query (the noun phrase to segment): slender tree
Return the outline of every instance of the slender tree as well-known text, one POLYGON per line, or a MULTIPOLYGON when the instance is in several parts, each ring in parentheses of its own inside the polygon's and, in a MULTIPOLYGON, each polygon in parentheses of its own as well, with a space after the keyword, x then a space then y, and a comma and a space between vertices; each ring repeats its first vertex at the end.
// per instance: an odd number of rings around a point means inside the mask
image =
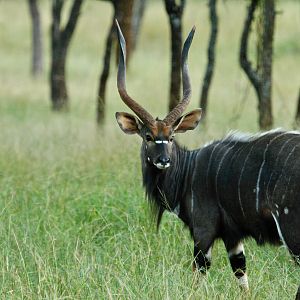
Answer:
POLYGON ((65 2, 64 0, 52 0, 52 15, 51 38, 51 51, 51 65, 50 78, 51 94, 52 106, 53 110, 59 111, 68 109, 68 96, 66 84, 65 69, 66 59, 67 55, 67 51, 77 23, 80 14, 80 10, 83 2, 83 0, 73 0, 73 2, 67 22, 64 28, 62 28, 61 21, 61 15, 63 6, 65 2))
MULTIPOLYGON (((106 89, 107 81, 109 76, 111 57, 112 49, 114 42, 116 38, 115 29, 115 19, 118 20, 123 32, 126 41, 127 61, 127 65, 130 59, 133 48, 133 35, 132 28, 133 10, 134 0, 111 0, 110 2, 112 3, 114 11, 109 30, 106 39, 106 45, 103 60, 103 68, 100 76, 99 83, 98 93, 97 98, 97 124, 103 124, 105 117, 106 93, 106 89)), ((115 49, 118 51, 118 48, 115 49)))
POLYGON ((208 100, 208 96, 209 90, 213 75, 215 63, 215 53, 216 45, 218 30, 218 17, 216 7, 217 0, 209 0, 208 5, 209 6, 210 24, 211 29, 210 32, 210 37, 208 46, 207 51, 207 56, 208 58, 207 65, 203 81, 200 98, 200 107, 202 108, 203 114, 202 119, 206 120, 205 119, 207 112, 208 100))
POLYGON ((141 26, 141 23, 143 18, 147 0, 135 0, 134 3, 133 7, 132 22, 132 38, 133 36, 132 46, 133 50, 136 48, 137 42, 138 39, 141 26))
POLYGON ((247 16, 245 21, 241 39, 240 54, 240 64, 255 89, 258 99, 259 121, 259 125, 261 129, 267 129, 273 126, 272 107, 272 65, 273 41, 275 18, 275 5, 274 0, 251 0, 248 10, 247 16), (248 58, 248 41, 252 23, 254 18, 255 11, 260 4, 261 12, 261 28, 258 33, 257 62, 257 69, 254 70, 248 58))
POLYGON ((182 17, 185 5, 185 0, 175 1, 177 0, 165 0, 165 8, 167 12, 169 19, 171 35, 171 73, 169 107, 170 111, 177 105, 180 99, 181 79, 181 58, 182 36, 182 17))
POLYGON ((35 77, 41 74, 43 70, 43 55, 42 42, 41 23, 39 10, 37 2, 37 0, 28 0, 30 14, 31 18, 32 26, 32 55, 31 72, 34 77, 35 77))
POLYGON ((103 63, 103 68, 100 76, 98 93, 97 98, 97 122, 98 124, 102 124, 104 123, 105 115, 106 93, 106 86, 109 75, 110 65, 111 55, 113 42, 115 38, 115 24, 114 19, 116 18, 116 14, 115 3, 113 0, 112 3, 114 7, 114 14, 106 39, 106 46, 104 54, 103 63))

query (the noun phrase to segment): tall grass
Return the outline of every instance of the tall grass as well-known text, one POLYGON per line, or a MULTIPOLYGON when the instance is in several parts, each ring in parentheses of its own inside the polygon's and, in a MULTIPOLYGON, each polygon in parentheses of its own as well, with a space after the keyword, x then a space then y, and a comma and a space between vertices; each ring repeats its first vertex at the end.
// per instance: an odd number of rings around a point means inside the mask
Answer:
MULTIPOLYGON (((71 48, 67 66, 71 108, 69 114, 55 114, 50 111, 48 83, 50 2, 41 0, 46 66, 46 72, 42 78, 35 80, 30 79, 30 24, 25 1, 0 1, 0 226, 0 294, 3 299, 243 299, 292 299, 299 282, 299 273, 285 249, 268 246, 259 249, 252 240, 245 242, 251 291, 246 296, 239 290, 230 269, 222 242, 217 242, 213 251, 213 266, 205 278, 191 272, 193 245, 187 231, 173 215, 165 213, 159 234, 157 233, 141 186, 138 137, 124 136, 119 130, 113 115, 115 111, 129 110, 120 102, 115 85, 116 70, 113 65, 108 88, 107 118, 104 130, 97 130, 95 123, 95 99, 106 33, 112 12, 108 2, 86 1, 71 48)), ((232 128, 250 131, 257 130, 256 98, 253 92, 237 64, 238 45, 245 9, 245 2, 228 1, 219 3, 220 23, 220 38, 218 42, 217 67, 211 93, 207 127, 185 135, 179 139, 190 147, 197 147, 212 138, 217 138, 232 128)), ((163 116, 167 107, 169 60, 168 24, 161 1, 149 1, 138 48, 133 57, 128 76, 128 90, 155 115, 163 116)), ((274 83, 274 113, 276 126, 291 127, 299 84, 299 42, 299 2, 280 1, 277 6, 284 11, 278 15, 275 42, 274 83)), ((185 15, 185 33, 193 24, 197 24, 197 32, 190 56, 190 65, 194 95, 190 108, 197 107, 199 90, 205 63, 205 51, 208 34, 207 10, 205 2, 189 1, 185 15)))

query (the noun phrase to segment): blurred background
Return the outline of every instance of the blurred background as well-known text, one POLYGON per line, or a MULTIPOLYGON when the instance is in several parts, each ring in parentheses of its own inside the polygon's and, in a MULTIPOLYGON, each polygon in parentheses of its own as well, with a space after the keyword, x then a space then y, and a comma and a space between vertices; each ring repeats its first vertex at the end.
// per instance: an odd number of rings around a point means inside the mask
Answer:
MULTIPOLYGON (((127 298, 172 299, 201 298, 240 299, 240 292, 231 273, 222 244, 217 244, 213 252, 214 265, 207 278, 196 281, 191 271, 192 255, 192 244, 188 233, 177 219, 166 213, 161 229, 157 235, 142 188, 139 155, 140 139, 136 136, 125 136, 119 129, 114 116, 116 111, 130 111, 120 99, 116 88, 117 46, 113 20, 117 16, 128 43, 127 88, 129 94, 147 109, 153 116, 163 118, 170 107, 180 99, 180 54, 182 43, 192 27, 196 25, 196 32, 189 56, 189 65, 193 95, 188 111, 206 104, 204 122, 194 131, 178 137, 179 141, 190 149, 198 147, 211 140, 220 138, 230 130, 250 132, 278 127, 297 129, 300 80, 300 0, 254 1, 209 1, 191 0, 185 1, 137 0, 133 1, 67 0, 63 1, 1 0, 0 5, 0 227, 1 257, 0 264, 1 295, 5 298, 69 298, 74 299, 91 298, 104 299, 127 298), (208 46, 210 50, 211 79, 208 93, 201 98, 208 60, 208 46)), ((300 272, 289 262, 289 256, 283 249, 259 248, 250 241, 246 245, 249 264, 250 289, 249 299, 288 299, 295 294, 300 272)))

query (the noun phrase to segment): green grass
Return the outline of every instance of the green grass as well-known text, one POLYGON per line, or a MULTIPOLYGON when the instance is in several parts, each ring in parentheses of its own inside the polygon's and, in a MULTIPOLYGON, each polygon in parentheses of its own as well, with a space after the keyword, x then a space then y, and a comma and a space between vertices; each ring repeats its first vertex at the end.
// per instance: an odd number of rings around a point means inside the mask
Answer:
MULTIPOLYGON (((50 1, 41 1, 46 69, 41 79, 33 80, 29 77, 30 61, 30 22, 25 1, 0 1, 0 244, 0 294, 2 299, 236 299, 292 299, 299 283, 299 272, 284 248, 259 247, 251 240, 245 242, 251 293, 244 295, 238 288, 229 266, 226 253, 221 242, 217 242, 213 251, 213 265, 206 278, 191 273, 193 245, 188 232, 174 216, 166 213, 163 219, 160 232, 156 233, 155 226, 142 189, 139 156, 140 138, 122 135, 114 119, 114 111, 129 110, 120 102, 115 85, 116 71, 113 65, 108 87, 107 123, 102 131, 97 130, 95 123, 95 100, 106 32, 112 11, 108 3, 100 1, 86 1, 68 57, 67 71, 71 108, 69 114, 54 114, 50 110, 48 79, 49 51, 50 1)), ((256 97, 253 91, 237 63, 238 44, 245 11, 245 2, 221 1, 218 6, 220 17, 220 38, 218 42, 217 68, 211 92, 207 127, 180 137, 180 141, 191 148, 199 146, 212 138, 219 138, 230 129, 257 131, 256 97)), ((128 74, 128 88, 131 94, 155 115, 163 116, 167 107, 169 60, 168 24, 161 1, 149 1, 138 49, 134 54, 128 74)), ((295 1, 279 1, 278 8, 284 12, 277 16, 273 88, 275 125, 291 129, 299 88, 299 4, 295 1)), ((186 34, 194 23, 198 30, 190 53, 190 66, 194 95, 190 109, 197 107, 201 79, 203 75, 208 34, 207 10, 205 2, 188 1, 184 18, 186 34)))

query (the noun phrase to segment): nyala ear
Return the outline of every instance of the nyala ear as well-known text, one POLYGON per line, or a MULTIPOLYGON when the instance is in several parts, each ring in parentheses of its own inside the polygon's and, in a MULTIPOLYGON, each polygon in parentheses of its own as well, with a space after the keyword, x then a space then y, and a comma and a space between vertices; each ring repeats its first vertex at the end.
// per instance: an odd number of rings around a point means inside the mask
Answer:
POLYGON ((175 134, 176 133, 182 133, 188 130, 192 130, 196 128, 201 118, 202 113, 202 109, 199 108, 192 111, 177 119, 173 126, 175 134))
POLYGON ((134 133, 140 134, 140 131, 142 127, 142 124, 140 120, 136 117, 135 116, 125 112, 116 112, 115 116, 118 123, 123 132, 124 132, 127 134, 136 134, 134 133))

